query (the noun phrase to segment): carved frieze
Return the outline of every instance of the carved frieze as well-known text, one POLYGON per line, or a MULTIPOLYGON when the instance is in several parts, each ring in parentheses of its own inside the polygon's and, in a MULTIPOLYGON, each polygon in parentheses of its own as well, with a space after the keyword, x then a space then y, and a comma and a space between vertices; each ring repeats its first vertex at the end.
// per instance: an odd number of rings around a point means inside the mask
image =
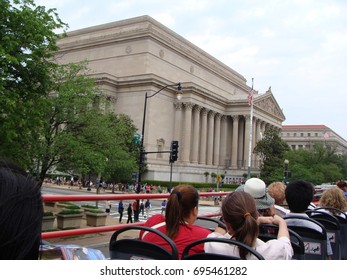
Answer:
POLYGON ((254 105, 263 110, 273 115, 281 118, 282 116, 282 114, 280 110, 274 100, 270 97, 268 98, 266 98, 255 103, 254 105))

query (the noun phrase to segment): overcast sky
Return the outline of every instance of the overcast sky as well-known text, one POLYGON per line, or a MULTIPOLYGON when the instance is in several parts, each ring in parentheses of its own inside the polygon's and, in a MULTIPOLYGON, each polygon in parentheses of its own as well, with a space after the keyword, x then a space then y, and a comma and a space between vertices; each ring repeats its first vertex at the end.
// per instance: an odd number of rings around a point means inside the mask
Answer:
POLYGON ((254 77, 254 89, 263 94, 270 86, 274 95, 286 118, 285 124, 322 124, 328 126, 347 141, 347 128, 345 124, 347 117, 347 94, 345 86, 347 79, 347 1, 343 0, 209 0, 103 0, 99 1, 83 0, 35 0, 36 4, 56 9, 62 21, 69 25, 68 31, 144 15, 149 15, 244 76, 249 86, 254 77))

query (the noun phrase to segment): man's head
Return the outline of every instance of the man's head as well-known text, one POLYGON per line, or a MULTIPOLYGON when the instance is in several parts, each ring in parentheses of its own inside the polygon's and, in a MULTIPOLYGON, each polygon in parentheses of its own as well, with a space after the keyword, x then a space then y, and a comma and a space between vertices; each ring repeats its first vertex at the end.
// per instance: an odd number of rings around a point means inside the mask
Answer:
POLYGON ((297 180, 299 181, 295 181, 288 184, 285 190, 286 201, 291 212, 296 213, 302 213, 306 211, 313 198, 314 193, 314 189, 312 184, 308 182, 301 180, 297 180))
POLYGON ((0 159, 0 249, 0 259, 6 259, 10 260, 17 259, 38 259, 40 241, 41 239, 41 230, 43 211, 43 204, 41 194, 41 184, 28 174, 20 167, 12 163, 0 159))

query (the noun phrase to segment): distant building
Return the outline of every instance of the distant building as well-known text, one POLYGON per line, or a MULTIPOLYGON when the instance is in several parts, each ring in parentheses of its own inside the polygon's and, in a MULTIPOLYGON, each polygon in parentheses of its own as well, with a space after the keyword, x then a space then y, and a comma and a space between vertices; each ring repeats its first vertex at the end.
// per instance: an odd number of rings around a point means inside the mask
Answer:
POLYGON ((289 145, 292 150, 305 149, 310 149, 314 144, 319 143, 329 144, 331 146, 336 148, 336 154, 347 154, 347 141, 341 137, 336 133, 328 127, 324 125, 282 125, 281 138, 289 145))

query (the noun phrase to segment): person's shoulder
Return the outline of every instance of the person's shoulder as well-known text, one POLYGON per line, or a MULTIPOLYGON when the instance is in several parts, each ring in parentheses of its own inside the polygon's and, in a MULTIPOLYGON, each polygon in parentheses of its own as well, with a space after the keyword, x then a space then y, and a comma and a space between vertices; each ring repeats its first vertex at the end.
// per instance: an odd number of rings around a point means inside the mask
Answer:
POLYGON ((164 222, 165 220, 164 216, 160 214, 156 214, 152 216, 145 222, 144 226, 151 227, 157 224, 164 222))
POLYGON ((198 235, 202 237, 207 237, 207 235, 211 234, 211 230, 208 229, 198 225, 190 225, 190 227, 196 236, 197 235, 198 235))

